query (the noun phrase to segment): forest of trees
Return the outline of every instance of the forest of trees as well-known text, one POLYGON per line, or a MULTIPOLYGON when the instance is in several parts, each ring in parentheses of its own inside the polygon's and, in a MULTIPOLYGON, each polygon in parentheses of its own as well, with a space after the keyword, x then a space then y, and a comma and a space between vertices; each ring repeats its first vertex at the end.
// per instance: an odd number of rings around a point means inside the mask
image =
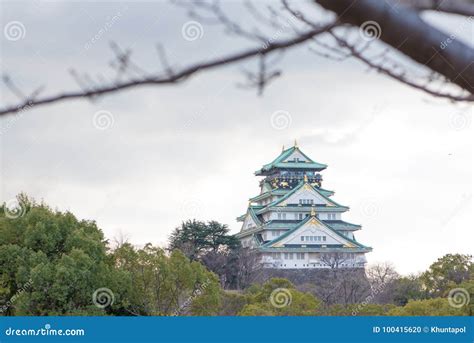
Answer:
POLYGON ((221 315, 266 316, 289 315, 394 315, 398 316, 415 315, 474 315, 474 269, 471 255, 449 254, 439 258, 424 272, 417 275, 401 276, 388 263, 369 266, 364 277, 348 272, 328 271, 328 277, 317 285, 310 284, 294 285, 286 279, 276 278, 256 283, 260 270, 255 256, 251 251, 242 248, 237 240, 229 234, 227 226, 214 221, 207 222, 193 221, 184 222, 171 233, 168 247, 156 247, 150 244, 138 248, 127 242, 109 243, 94 221, 78 220, 72 213, 54 210, 44 203, 38 203, 22 194, 17 197, 19 207, 13 208, 4 203, 0 210, 0 314, 9 316, 30 315, 104 315, 127 316, 221 315))

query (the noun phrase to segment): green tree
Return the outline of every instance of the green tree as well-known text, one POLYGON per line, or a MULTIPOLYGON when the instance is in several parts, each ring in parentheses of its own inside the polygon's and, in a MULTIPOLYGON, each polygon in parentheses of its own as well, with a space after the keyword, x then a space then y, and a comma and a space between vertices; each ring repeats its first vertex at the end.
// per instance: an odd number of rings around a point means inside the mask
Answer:
POLYGON ((398 306, 403 306, 407 304, 409 300, 420 300, 426 298, 426 292, 422 288, 422 283, 420 278, 414 275, 411 275, 406 277, 402 277, 394 281, 391 290, 391 295, 393 303, 398 306))
POLYGON ((472 255, 454 254, 447 254, 439 259, 429 267, 429 269, 420 276, 424 287, 430 296, 436 297, 437 296, 445 296, 449 290, 456 287, 456 286, 464 281, 469 280, 473 272, 472 255))
POLYGON ((453 297, 453 301, 460 304, 466 302, 465 306, 463 308, 468 316, 474 316, 474 276, 471 274, 471 279, 460 284, 459 284, 457 289, 453 289, 451 296, 453 297), (457 293, 460 298, 456 300, 456 296, 455 293, 457 293))
POLYGON ((151 315, 185 315, 189 314, 200 315, 213 315, 219 311, 220 301, 219 293, 220 289, 217 277, 206 269, 200 262, 190 261, 180 250, 175 250, 168 256, 163 249, 147 244, 143 249, 136 249, 131 245, 126 243, 116 249, 112 255, 115 266, 125 273, 127 281, 123 290, 124 298, 128 301, 122 303, 122 308, 115 308, 120 314, 151 315))
POLYGON ((417 300, 413 300, 409 301, 406 305, 402 307, 398 307, 394 308, 388 312, 388 315, 393 316, 460 316, 467 315, 466 310, 462 308, 457 308, 452 306, 446 298, 433 298, 435 299, 417 300))
POLYGON ((241 312, 244 306, 247 305, 247 297, 243 294, 238 291, 228 290, 221 290, 221 305, 219 315, 226 316, 234 316, 241 312))
POLYGON ((217 274, 223 287, 230 288, 240 288, 241 285, 245 285, 248 278, 248 272, 253 270, 253 260, 248 252, 240 246, 240 241, 234 236, 228 234, 229 230, 227 225, 221 224, 215 221, 204 222, 193 220, 188 220, 179 227, 174 230, 170 237, 169 250, 179 249, 189 258, 194 261, 199 261, 205 265, 209 270, 217 274))
POLYGON ((330 306, 327 310, 327 314, 333 316, 382 316, 387 315, 388 310, 389 311, 396 306, 392 304, 361 303, 359 304, 352 304, 345 306, 341 304, 337 304, 330 306))
POLYGON ((39 204, 21 193, 17 198, 18 208, 12 209, 3 204, 0 210, 0 311, 8 315, 52 315, 83 314, 102 314, 106 312, 93 304, 93 295, 96 289, 113 284, 115 273, 108 260, 106 243, 102 233, 93 221, 80 221, 71 213, 54 211, 44 204, 39 204))
POLYGON ((247 303, 239 314, 243 316, 294 316, 317 315, 320 308, 321 302, 311 294, 298 291, 290 281, 280 278, 273 278, 261 286, 255 285, 247 290, 247 303))
POLYGON ((204 222, 195 220, 188 220, 175 229, 170 236, 169 243, 169 249, 171 250, 180 249, 186 256, 192 260, 198 260, 204 255, 210 253, 215 253, 234 249, 240 246, 239 240, 233 236, 228 234, 229 230, 227 225, 219 223, 215 221, 204 222))

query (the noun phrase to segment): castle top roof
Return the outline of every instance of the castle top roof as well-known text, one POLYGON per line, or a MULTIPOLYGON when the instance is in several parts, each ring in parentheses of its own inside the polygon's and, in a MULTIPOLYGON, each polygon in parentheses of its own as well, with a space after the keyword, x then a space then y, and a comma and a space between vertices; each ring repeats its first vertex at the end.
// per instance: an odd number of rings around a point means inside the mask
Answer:
POLYGON ((255 172, 255 175, 267 175, 269 171, 276 169, 292 169, 301 170, 322 171, 328 166, 314 161, 301 151, 296 144, 292 147, 287 149, 283 149, 280 155, 276 158, 270 163, 266 164, 259 170, 255 172))

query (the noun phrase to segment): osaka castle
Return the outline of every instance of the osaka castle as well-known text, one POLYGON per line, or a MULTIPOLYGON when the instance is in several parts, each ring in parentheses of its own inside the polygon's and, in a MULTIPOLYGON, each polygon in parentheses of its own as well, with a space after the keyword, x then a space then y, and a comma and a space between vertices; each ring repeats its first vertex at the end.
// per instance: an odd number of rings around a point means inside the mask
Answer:
POLYGON ((280 155, 254 173, 263 178, 260 182, 260 194, 250 199, 246 213, 236 219, 243 222, 241 230, 236 236, 240 239, 242 246, 256 249, 263 267, 280 269, 343 268, 363 268, 366 263, 365 254, 373 249, 358 242, 355 237, 355 232, 361 229, 360 225, 351 223, 341 219, 350 208, 340 204, 332 199, 334 192, 323 188, 321 172, 326 169, 326 165, 314 161, 299 148, 296 143, 289 149, 283 149, 280 155))

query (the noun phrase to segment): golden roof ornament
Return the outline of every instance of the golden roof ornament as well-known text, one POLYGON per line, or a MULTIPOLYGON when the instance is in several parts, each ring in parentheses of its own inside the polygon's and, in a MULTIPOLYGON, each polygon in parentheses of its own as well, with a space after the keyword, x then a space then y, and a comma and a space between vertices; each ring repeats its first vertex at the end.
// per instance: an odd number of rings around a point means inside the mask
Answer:
POLYGON ((295 139, 294 143, 294 147, 298 147, 297 140, 295 139))
POLYGON ((282 152, 284 152, 285 148, 283 144, 282 147, 282 152))
POLYGON ((311 217, 315 217, 316 216, 316 212, 314 207, 312 207, 311 210, 311 217))
POLYGON ((308 182, 308 178, 306 174, 304 176, 304 183, 307 183, 308 182))

